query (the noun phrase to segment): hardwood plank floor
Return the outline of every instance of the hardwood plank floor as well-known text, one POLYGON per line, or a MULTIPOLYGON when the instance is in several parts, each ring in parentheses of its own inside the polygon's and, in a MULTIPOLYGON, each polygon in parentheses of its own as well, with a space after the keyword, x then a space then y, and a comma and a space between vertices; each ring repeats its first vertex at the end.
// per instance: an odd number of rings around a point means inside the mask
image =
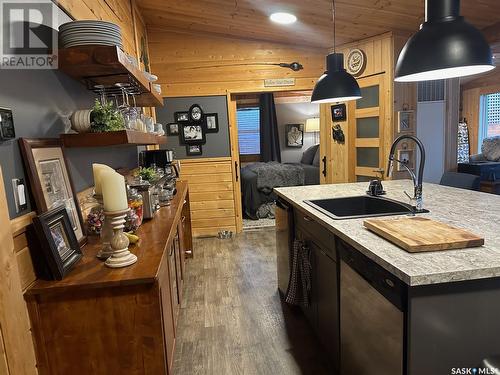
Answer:
POLYGON ((178 324, 174 365, 174 375, 190 375, 199 374, 208 375, 271 374, 276 375, 287 374, 328 374, 323 354, 301 312, 282 303, 278 294, 276 275, 275 234, 274 228, 245 232, 230 240, 221 240, 216 238, 194 239, 195 258, 188 260, 182 304, 178 324))

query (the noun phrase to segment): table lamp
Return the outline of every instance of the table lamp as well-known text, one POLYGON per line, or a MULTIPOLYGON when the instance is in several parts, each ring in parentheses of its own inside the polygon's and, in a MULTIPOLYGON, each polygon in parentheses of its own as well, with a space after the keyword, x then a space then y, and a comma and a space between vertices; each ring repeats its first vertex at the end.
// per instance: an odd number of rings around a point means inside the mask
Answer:
POLYGON ((305 128, 305 132, 308 133, 314 133, 314 143, 316 144, 320 142, 318 141, 317 136, 320 131, 320 119, 317 117, 313 118, 310 118, 306 120, 305 128))

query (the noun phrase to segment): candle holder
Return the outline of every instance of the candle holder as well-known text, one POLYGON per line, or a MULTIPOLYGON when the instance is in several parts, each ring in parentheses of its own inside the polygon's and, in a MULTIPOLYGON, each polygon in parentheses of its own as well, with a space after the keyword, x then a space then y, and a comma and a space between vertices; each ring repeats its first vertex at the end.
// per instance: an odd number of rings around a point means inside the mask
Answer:
POLYGON ((135 263, 137 261, 137 257, 129 251, 128 247, 129 243, 128 237, 123 233, 124 225, 126 221, 125 219, 127 214, 130 209, 112 212, 105 212, 106 217, 110 219, 111 227, 112 225, 113 235, 110 243, 113 251, 111 256, 106 260, 105 265, 112 268, 119 268, 128 266, 135 263))
MULTIPOLYGON (((105 260, 109 258, 112 254, 113 250, 111 246, 111 240, 113 236, 113 230, 110 219, 104 211, 104 220, 101 227, 100 238, 102 247, 101 248, 96 256, 98 259, 105 260)), ((94 197, 99 204, 102 209, 103 206, 103 199, 102 195, 94 194, 94 197)))

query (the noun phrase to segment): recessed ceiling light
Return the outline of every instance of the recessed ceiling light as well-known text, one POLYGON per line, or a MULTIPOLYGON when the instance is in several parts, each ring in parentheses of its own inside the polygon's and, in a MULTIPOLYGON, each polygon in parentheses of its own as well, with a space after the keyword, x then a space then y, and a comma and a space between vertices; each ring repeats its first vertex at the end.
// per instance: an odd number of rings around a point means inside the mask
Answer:
POLYGON ((297 21, 297 17, 294 15, 290 13, 282 12, 278 12, 271 14, 270 19, 274 22, 287 25, 287 24, 291 24, 297 21))

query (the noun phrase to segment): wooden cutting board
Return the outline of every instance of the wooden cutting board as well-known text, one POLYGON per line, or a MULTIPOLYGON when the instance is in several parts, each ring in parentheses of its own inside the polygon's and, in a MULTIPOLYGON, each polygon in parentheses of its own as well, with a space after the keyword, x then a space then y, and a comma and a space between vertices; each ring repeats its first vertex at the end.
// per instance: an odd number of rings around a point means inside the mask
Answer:
POLYGON ((416 252, 437 251, 482 246, 484 243, 484 239, 468 231, 445 224, 444 223, 420 217, 405 218, 394 219, 373 219, 365 220, 363 224, 368 229, 372 231, 409 252, 416 253, 416 252))

